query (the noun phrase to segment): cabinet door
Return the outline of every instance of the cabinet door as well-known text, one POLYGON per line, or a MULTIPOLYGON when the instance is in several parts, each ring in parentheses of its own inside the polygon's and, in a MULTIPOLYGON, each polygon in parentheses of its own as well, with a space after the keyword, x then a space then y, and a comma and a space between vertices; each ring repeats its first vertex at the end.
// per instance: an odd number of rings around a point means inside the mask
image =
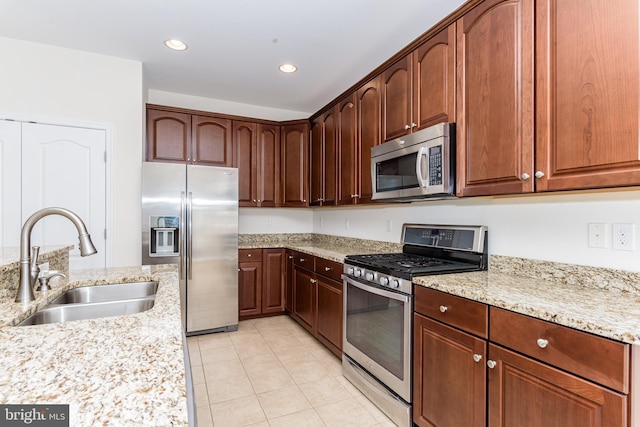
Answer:
POLYGON ((203 116, 192 115, 192 144, 191 163, 212 166, 230 167, 233 165, 232 128, 232 121, 228 119, 215 118, 203 116))
POLYGON ((238 194, 239 192, 239 206, 258 206, 257 185, 257 139, 257 124, 251 122, 233 121, 233 132, 236 150, 235 161, 235 165, 238 169, 239 183, 238 194))
POLYGON ((262 290, 262 265, 260 261, 254 262, 245 262, 239 263, 238 283, 239 313, 240 317, 244 316, 257 315, 261 313, 262 301, 261 288, 262 290))
POLYGON ((281 179, 282 185, 281 198, 283 207, 303 207, 308 205, 308 184, 309 180, 308 167, 308 137, 309 129, 307 124, 296 124, 292 125, 282 126, 281 131, 281 139, 282 143, 281 150, 281 179))
POLYGON ((360 196, 358 187, 359 165, 357 161, 356 115, 355 92, 347 99, 338 104, 338 122, 339 170, 339 204, 346 205, 357 203, 359 196, 360 196))
POLYGON ((176 163, 186 163, 190 160, 191 122, 191 115, 183 113, 170 112, 159 110, 147 109, 147 161, 173 162, 176 163))
POLYGON ((522 174, 531 172, 533 161, 533 0, 485 0, 457 20, 457 69, 458 79, 456 115, 457 135, 457 192, 459 196, 517 193, 533 191, 533 178, 524 179, 522 174))
POLYGON ((323 194, 323 174, 322 170, 323 160, 323 130, 322 117, 319 117, 312 122, 311 127, 311 140, 310 167, 311 171, 310 176, 310 205, 317 206, 321 205, 323 194))
POLYGON ((312 334, 314 334, 315 322, 315 297, 316 291, 315 280, 312 273, 307 270, 295 267, 294 284, 295 288, 294 295, 294 318, 306 329, 312 334))
POLYGON ((382 106, 384 141, 408 134, 411 130, 413 125, 411 116, 412 98, 411 55, 408 55, 395 63, 383 72, 383 99, 382 106))
POLYGON ((337 157, 338 153, 337 148, 337 119, 335 109, 333 109, 324 115, 323 124, 323 165, 322 169, 323 179, 323 186, 322 205, 324 206, 337 204, 337 157))
POLYGON ((284 287, 285 283, 284 279, 285 267, 285 253, 284 249, 263 249, 262 262, 263 273, 262 290, 262 314, 273 313, 279 313, 285 311, 285 292, 284 287))
MULTIPOLYGON (((414 410, 413 420, 419 426, 439 426, 443 427, 474 426, 484 426, 486 410, 486 358, 486 341, 465 333, 423 316, 414 314, 414 410)), ((526 423, 510 425, 527 425, 526 423)))
POLYGON ((316 327, 317 333, 317 338, 331 350, 338 357, 342 357, 343 321, 343 294, 342 283, 331 280, 318 275, 317 278, 317 323, 316 327))
POLYGON ((257 149, 257 174, 256 172, 258 205, 264 207, 274 207, 279 205, 280 197, 280 131, 279 126, 272 125, 258 124, 257 149))
POLYGON ((442 122, 455 122, 455 27, 454 23, 432 37, 416 49, 413 55, 413 118, 413 122, 421 129, 442 122))
POLYGON ((639 13, 637 0, 613 0, 604 2, 596 0, 545 0, 536 2, 536 170, 544 173, 543 177, 534 181, 538 191, 635 185, 640 184, 640 152, 638 127, 639 107, 639 13))
POLYGON ((371 148, 381 143, 381 101, 380 86, 381 76, 378 76, 360 88, 357 93, 357 119, 358 145, 357 162, 359 173, 359 196, 358 203, 371 203, 372 191, 371 158, 371 148))
POLYGON ((285 282, 285 292, 286 296, 285 301, 285 311, 291 315, 293 315, 294 295, 294 258, 293 251, 289 250, 286 250, 286 257, 285 261, 286 265, 285 282))
POLYGON ((560 426, 601 427, 627 426, 627 396, 617 393, 565 372, 497 346, 490 343, 489 350, 489 358, 496 366, 488 370, 489 410, 489 426, 493 427, 506 426, 518 426, 537 427, 560 426))

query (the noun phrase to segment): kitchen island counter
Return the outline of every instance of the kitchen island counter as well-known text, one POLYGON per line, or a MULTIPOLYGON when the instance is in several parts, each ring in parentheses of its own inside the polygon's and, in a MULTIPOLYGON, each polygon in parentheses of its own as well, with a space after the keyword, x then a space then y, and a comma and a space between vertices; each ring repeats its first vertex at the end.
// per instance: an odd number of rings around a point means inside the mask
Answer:
POLYGON ((175 266, 135 267, 86 270, 71 273, 69 281, 57 286, 45 296, 36 293, 37 300, 26 306, 3 299, 0 303, 0 349, 3 367, 0 371, 0 404, 70 404, 70 426, 112 425, 125 426, 188 426, 187 397, 178 280, 175 266), (132 282, 141 280, 158 280, 159 284, 154 306, 146 312, 129 315, 24 327, 13 326, 66 290, 80 286, 118 282, 132 282))

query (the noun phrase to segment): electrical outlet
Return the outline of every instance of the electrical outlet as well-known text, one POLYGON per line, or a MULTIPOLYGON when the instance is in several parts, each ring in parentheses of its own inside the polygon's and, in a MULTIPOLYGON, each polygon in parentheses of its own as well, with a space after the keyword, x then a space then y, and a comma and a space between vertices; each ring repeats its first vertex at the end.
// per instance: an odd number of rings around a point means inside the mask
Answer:
POLYGON ((607 241, 606 224, 602 223, 588 223, 588 247, 597 248, 607 248, 607 241))
POLYGON ((612 233, 613 237, 612 244, 612 249, 616 250, 620 250, 631 251, 635 250, 634 231, 634 224, 618 224, 614 223, 612 226, 612 233))

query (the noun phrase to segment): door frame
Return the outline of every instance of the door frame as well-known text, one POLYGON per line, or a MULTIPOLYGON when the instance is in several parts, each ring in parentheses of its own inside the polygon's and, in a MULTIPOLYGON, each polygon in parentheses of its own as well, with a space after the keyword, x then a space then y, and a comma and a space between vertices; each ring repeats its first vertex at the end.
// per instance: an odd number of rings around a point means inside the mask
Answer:
POLYGON ((105 262, 107 268, 113 266, 114 243, 114 234, 113 230, 114 224, 113 205, 114 207, 113 182, 113 171, 115 166, 113 160, 113 128, 111 124, 47 116, 6 113, 0 111, 0 119, 11 120, 18 122, 26 122, 39 124, 91 129, 96 130, 101 130, 105 132, 105 149, 106 153, 105 174, 105 225, 107 232, 107 236, 105 243, 105 262))

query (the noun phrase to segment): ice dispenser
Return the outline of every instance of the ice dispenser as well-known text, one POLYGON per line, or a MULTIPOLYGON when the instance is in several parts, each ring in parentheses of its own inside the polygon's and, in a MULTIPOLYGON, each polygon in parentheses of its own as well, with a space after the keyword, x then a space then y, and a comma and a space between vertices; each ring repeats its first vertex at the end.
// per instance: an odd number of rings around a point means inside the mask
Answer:
POLYGON ((179 217, 175 216, 151 216, 149 221, 150 227, 150 236, 149 255, 158 257, 161 256, 179 256, 179 217))

